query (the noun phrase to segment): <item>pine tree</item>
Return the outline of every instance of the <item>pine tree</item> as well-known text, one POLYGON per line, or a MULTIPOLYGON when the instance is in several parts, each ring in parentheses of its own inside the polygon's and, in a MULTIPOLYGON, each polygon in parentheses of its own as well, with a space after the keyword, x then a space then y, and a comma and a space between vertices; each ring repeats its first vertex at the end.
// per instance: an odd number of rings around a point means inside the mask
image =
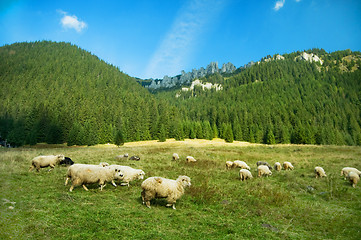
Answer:
POLYGON ((161 123, 159 134, 159 139, 158 137, 159 142, 165 142, 166 140, 166 133, 165 126, 162 124, 161 123))
POLYGON ((115 145, 119 146, 117 147, 124 145, 125 141, 123 134, 121 130, 117 130, 115 135, 114 140, 115 145))

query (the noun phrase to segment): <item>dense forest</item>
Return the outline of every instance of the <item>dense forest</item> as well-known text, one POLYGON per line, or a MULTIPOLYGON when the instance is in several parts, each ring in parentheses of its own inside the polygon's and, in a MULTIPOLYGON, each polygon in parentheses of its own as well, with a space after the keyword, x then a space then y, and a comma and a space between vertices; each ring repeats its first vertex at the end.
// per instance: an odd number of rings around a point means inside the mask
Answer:
POLYGON ((268 56, 250 67, 237 69, 233 74, 215 74, 204 77, 200 81, 221 84, 224 90, 217 91, 213 89, 205 90, 196 86, 192 91, 182 91, 178 89, 156 91, 151 93, 133 78, 123 73, 117 68, 106 63, 90 53, 68 43, 42 42, 9 44, 0 48, 0 96, 2 100, 0 107, 0 136, 15 145, 34 144, 41 142, 52 143, 66 143, 70 145, 93 145, 99 143, 120 143, 128 141, 174 138, 180 140, 187 138, 198 138, 211 139, 218 136, 229 142, 236 140, 271 144, 280 143, 361 145, 361 69, 361 53, 348 50, 329 53, 321 49, 313 49, 306 52, 315 54, 323 60, 323 64, 297 59, 301 51, 283 55, 284 59, 276 61, 274 57, 268 56))

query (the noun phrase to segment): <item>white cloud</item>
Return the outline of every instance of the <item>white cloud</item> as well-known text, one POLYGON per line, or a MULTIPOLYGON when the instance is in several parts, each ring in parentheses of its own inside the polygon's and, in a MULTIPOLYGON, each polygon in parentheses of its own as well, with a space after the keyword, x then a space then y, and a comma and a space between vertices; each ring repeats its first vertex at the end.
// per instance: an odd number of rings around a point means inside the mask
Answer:
POLYGON ((277 1, 274 8, 272 8, 276 11, 277 11, 283 7, 285 3, 285 0, 280 0, 278 1, 277 1))
POLYGON ((78 20, 77 16, 73 15, 71 17, 68 13, 61 10, 59 10, 57 11, 63 15, 63 16, 60 22, 63 28, 66 29, 74 29, 79 33, 88 26, 87 25, 84 21, 82 21, 78 20))
POLYGON ((221 1, 215 0, 211 1, 203 0, 190 0, 180 11, 173 23, 171 28, 168 32, 158 48, 149 62, 145 73, 146 77, 161 78, 165 75, 173 76, 179 74, 181 70, 183 70, 188 60, 190 55, 194 49, 196 42, 205 26, 222 8, 221 1))

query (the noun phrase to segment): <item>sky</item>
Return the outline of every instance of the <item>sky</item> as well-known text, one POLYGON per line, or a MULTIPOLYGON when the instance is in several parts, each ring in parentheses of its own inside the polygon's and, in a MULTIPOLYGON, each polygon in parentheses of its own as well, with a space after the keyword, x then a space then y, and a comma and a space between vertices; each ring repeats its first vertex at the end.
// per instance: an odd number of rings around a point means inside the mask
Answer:
POLYGON ((0 46, 9 45, 16 42, 51 41, 72 43, 90 52, 106 62, 115 66, 128 75, 145 79, 152 78, 162 78, 166 75, 173 76, 180 74, 182 70, 186 72, 206 66, 211 62, 218 62, 219 68, 223 63, 232 62, 237 68, 251 61, 257 61, 268 55, 283 54, 315 48, 322 48, 329 52, 348 49, 361 52, 361 0, 209 0, 53 0, 49 1, 31 0, 0 0, 0 46))

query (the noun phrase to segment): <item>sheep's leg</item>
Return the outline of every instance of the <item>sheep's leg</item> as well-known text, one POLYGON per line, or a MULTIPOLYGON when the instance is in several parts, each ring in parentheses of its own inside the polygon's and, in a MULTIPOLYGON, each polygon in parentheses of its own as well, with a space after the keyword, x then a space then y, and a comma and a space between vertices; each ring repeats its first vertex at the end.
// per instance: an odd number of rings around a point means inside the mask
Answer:
POLYGON ((121 183, 121 186, 128 186, 129 188, 129 182, 125 182, 121 183))
POLYGON ((55 168, 55 165, 54 164, 50 164, 50 169, 47 171, 49 172, 55 168))
POLYGON ((82 184, 83 188, 87 191, 88 191, 88 188, 84 185, 86 184, 82 184))
POLYGON ((69 177, 67 177, 65 181, 65 184, 63 185, 67 185, 69 180, 69 177))
POLYGON ((73 191, 74 187, 73 185, 72 185, 69 190, 71 193, 73 191))
POLYGON ((152 208, 150 206, 150 201, 146 201, 146 205, 148 208, 152 208))
POLYGON ((117 186, 114 181, 113 179, 111 182, 111 183, 114 187, 118 187, 117 186))
POLYGON ((169 203, 165 206, 170 207, 171 205, 173 209, 176 210, 175 205, 175 203, 169 203))

